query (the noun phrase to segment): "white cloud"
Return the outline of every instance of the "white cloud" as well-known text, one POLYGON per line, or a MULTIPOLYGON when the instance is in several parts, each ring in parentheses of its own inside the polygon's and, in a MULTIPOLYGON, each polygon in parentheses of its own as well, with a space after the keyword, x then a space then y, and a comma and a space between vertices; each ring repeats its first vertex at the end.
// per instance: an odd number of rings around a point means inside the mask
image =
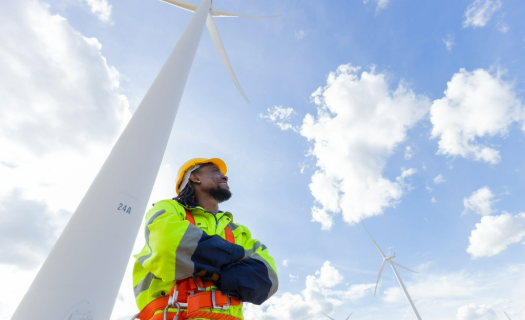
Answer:
POLYGON ((494 14, 494 13, 500 9, 502 4, 501 0, 476 0, 468 6, 465 13, 465 19, 463 22, 463 27, 481 27, 485 26, 490 19, 494 14))
POLYGON ((297 113, 291 108, 284 108, 280 106, 274 106, 274 109, 272 110, 268 107, 268 115, 259 114, 259 118, 266 119, 271 122, 278 126, 282 130, 288 130, 290 129, 297 132, 297 128, 293 126, 289 123, 293 115, 297 113))
POLYGON ((440 184, 446 182, 446 181, 442 175, 443 174, 440 174, 433 179, 434 184, 440 184))
POLYGON ((469 212, 473 212, 482 215, 488 215, 494 212, 494 209, 492 208, 494 201, 493 202, 494 195, 488 187, 484 187, 479 189, 472 193, 470 197, 463 199, 464 210, 463 215, 469 212))
POLYGON ((463 157, 495 164, 499 162, 501 158, 498 150, 478 143, 476 139, 488 136, 502 135, 506 134, 510 124, 517 121, 521 122, 523 118, 522 102, 516 97, 512 84, 502 80, 500 74, 493 75, 481 68, 471 72, 462 69, 448 82, 444 97, 434 101, 431 108, 432 138, 439 138, 439 154, 463 157))
MULTIPOLYGON (((385 9, 388 5, 390 1, 391 0, 374 0, 372 1, 377 3, 376 10, 376 12, 381 11, 379 10, 385 9)), ((365 4, 369 2, 369 0, 363 0, 363 4, 364 2, 365 4)))
POLYGON ((300 40, 307 36, 309 32, 310 31, 306 29, 302 29, 302 28, 297 32, 295 32, 295 38, 298 40, 300 40))
POLYGON ((23 268, 31 269, 38 265, 49 251, 54 239, 54 227, 51 223, 46 204, 40 201, 29 200, 21 198, 19 190, 14 190, 12 194, 5 198, 0 203, 0 215, 2 219, 0 226, 0 264, 8 264, 23 268))
POLYGON ((435 197, 432 197, 431 199, 431 203, 437 203, 437 199, 436 201, 435 197))
POLYGON ((299 294, 294 294, 287 292, 277 294, 260 306, 249 304, 245 304, 245 311, 244 315, 245 319, 258 320, 284 320, 325 319, 321 312, 329 314, 333 311, 336 306, 342 305, 346 302, 354 302, 372 294, 374 286, 374 284, 361 284, 353 285, 345 290, 334 290, 329 288, 339 285, 342 281, 343 277, 338 270, 331 266, 330 262, 326 260, 321 269, 314 274, 307 276, 305 283, 305 289, 299 294))
POLYGON ((298 275, 294 275, 290 274, 289 277, 290 277, 290 281, 293 282, 297 280, 298 280, 299 276, 298 275))
POLYGON ((86 191, 119 134, 131 116, 126 98, 121 92, 119 72, 108 64, 101 52, 101 45, 96 38, 87 38, 71 27, 65 18, 50 13, 49 5, 37 0, 23 0, 4 3, 0 12, 0 99, 2 103, 0 114, 0 174, 2 181, 0 188, 0 254, 4 259, 0 260, 0 268, 8 273, 1 280, 5 292, 16 294, 0 295, 0 318, 9 318, 28 287, 40 264, 86 191))
POLYGON ((496 27, 498 30, 499 31, 504 34, 508 32, 510 29, 510 27, 506 24, 502 23, 498 23, 496 27))
POLYGON ((411 147, 409 146, 408 145, 405 149, 404 155, 404 159, 407 160, 409 160, 413 157, 414 153, 411 147))
MULTIPOLYGON (((502 308, 507 311, 513 320, 525 320, 525 309, 522 302, 522 298, 525 293, 525 265, 513 265, 497 270, 473 273, 463 271, 444 273, 440 272, 434 273, 428 270, 418 275, 414 275, 412 279, 408 278, 402 273, 401 276, 409 293, 422 317, 429 320, 454 319, 480 319, 483 314, 482 305, 496 312, 498 316, 490 319, 507 319, 503 313, 502 308), (480 318, 460 318, 460 316, 473 316, 477 309, 480 318)), ((401 319, 404 314, 408 319, 413 317, 402 291, 397 283, 383 290, 382 300, 386 303, 378 308, 385 310, 382 314, 374 317, 380 319, 401 319), (393 310, 394 305, 399 309, 393 310)))
POLYGON ((508 213, 504 213, 497 216, 486 216, 482 217, 481 222, 476 224, 476 229, 472 231, 469 241, 469 245, 466 251, 474 258, 487 257, 493 256, 498 254, 505 250, 509 245, 520 242, 525 236, 525 213, 521 213, 514 216, 508 213))
MULTIPOLYGON (((405 140, 407 130, 424 117, 427 113, 430 103, 426 97, 417 96, 401 82, 395 91, 390 90, 384 74, 379 74, 374 71, 359 73, 359 68, 348 65, 342 65, 328 76, 327 85, 312 94, 312 100, 318 107, 316 116, 308 114, 304 118, 300 133, 310 141, 314 142, 309 154, 317 159, 317 169, 312 178, 310 189, 318 204, 312 209, 313 220, 321 223, 323 229, 329 229, 334 224, 332 214, 342 213, 345 221, 352 224, 369 217, 381 214, 385 208, 392 206, 399 201, 404 192, 402 183, 403 175, 393 182, 381 176, 387 159, 398 145, 405 140)), ((414 172, 409 169, 404 173, 405 177, 414 172)))
POLYGON ((283 260, 282 262, 282 266, 287 267, 288 267, 288 260, 283 260))
POLYGON ((448 34, 447 37, 442 39, 442 40, 445 45, 447 50, 450 51, 452 50, 452 46, 454 45, 454 36, 450 34, 448 34))
POLYGON ((107 0, 80 0, 86 3, 90 8, 92 13, 96 15, 101 21, 109 22, 110 20, 112 10, 112 6, 109 4, 107 0))
POLYGON ((473 303, 468 305, 463 306, 458 309, 457 320, 492 320, 497 318, 497 314, 492 308, 492 306, 488 305, 478 305, 473 303))

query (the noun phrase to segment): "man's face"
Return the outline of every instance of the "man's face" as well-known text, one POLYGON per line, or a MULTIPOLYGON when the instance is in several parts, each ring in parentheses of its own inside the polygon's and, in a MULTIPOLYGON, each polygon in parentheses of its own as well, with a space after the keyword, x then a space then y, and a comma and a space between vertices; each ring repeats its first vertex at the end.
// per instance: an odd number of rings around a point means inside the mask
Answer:
POLYGON ((229 189, 228 183, 228 177, 223 174, 216 166, 211 164, 212 165, 206 165, 200 168, 192 174, 196 179, 202 183, 193 186, 199 189, 210 194, 213 198, 220 202, 226 201, 231 197, 231 193, 229 189))

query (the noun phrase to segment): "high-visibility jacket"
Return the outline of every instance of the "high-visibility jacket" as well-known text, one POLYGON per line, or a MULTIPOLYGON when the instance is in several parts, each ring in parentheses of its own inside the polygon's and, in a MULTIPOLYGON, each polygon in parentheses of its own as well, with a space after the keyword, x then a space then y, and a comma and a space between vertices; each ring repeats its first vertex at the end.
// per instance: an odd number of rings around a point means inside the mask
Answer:
MULTIPOLYGON (((201 207, 187 208, 173 200, 164 200, 156 203, 147 213, 145 219, 145 244, 141 252, 134 256, 136 260, 133 272, 133 284, 137 306, 141 310, 153 300, 168 295, 175 281, 186 279, 203 270, 220 273, 220 283, 207 290, 217 289, 242 301, 261 304, 276 292, 278 287, 278 279, 274 260, 269 254, 266 246, 252 237, 248 228, 233 222, 233 215, 228 212, 220 212, 215 215, 205 210, 201 207), (225 241, 225 229, 226 225, 232 230, 235 240, 235 245, 225 241), (195 221, 195 227, 186 220, 186 209, 190 211, 195 221), (236 262, 244 257, 245 252, 250 258, 242 262, 236 262)), ((211 312, 226 314, 242 319, 242 303, 227 310, 212 309, 211 312)))

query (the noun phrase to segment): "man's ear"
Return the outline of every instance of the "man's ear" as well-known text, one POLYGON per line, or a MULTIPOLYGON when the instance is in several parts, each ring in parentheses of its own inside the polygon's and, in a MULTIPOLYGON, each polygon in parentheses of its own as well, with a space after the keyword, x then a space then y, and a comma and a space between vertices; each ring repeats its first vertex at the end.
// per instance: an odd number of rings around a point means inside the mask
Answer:
POLYGON ((200 179, 198 179, 198 177, 193 173, 191 174, 190 175, 190 179, 189 177, 190 181, 192 181, 194 183, 200 183, 200 179))

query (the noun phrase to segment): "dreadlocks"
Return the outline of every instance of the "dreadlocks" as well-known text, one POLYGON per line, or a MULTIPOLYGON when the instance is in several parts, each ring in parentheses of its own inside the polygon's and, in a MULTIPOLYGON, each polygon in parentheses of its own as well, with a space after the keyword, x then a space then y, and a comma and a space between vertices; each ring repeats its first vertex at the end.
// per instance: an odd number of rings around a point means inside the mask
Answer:
POLYGON ((197 206, 198 204, 195 195, 193 185, 192 187, 193 182, 189 181, 185 188, 183 189, 177 197, 173 198, 173 200, 175 200, 181 204, 187 207, 197 206))

